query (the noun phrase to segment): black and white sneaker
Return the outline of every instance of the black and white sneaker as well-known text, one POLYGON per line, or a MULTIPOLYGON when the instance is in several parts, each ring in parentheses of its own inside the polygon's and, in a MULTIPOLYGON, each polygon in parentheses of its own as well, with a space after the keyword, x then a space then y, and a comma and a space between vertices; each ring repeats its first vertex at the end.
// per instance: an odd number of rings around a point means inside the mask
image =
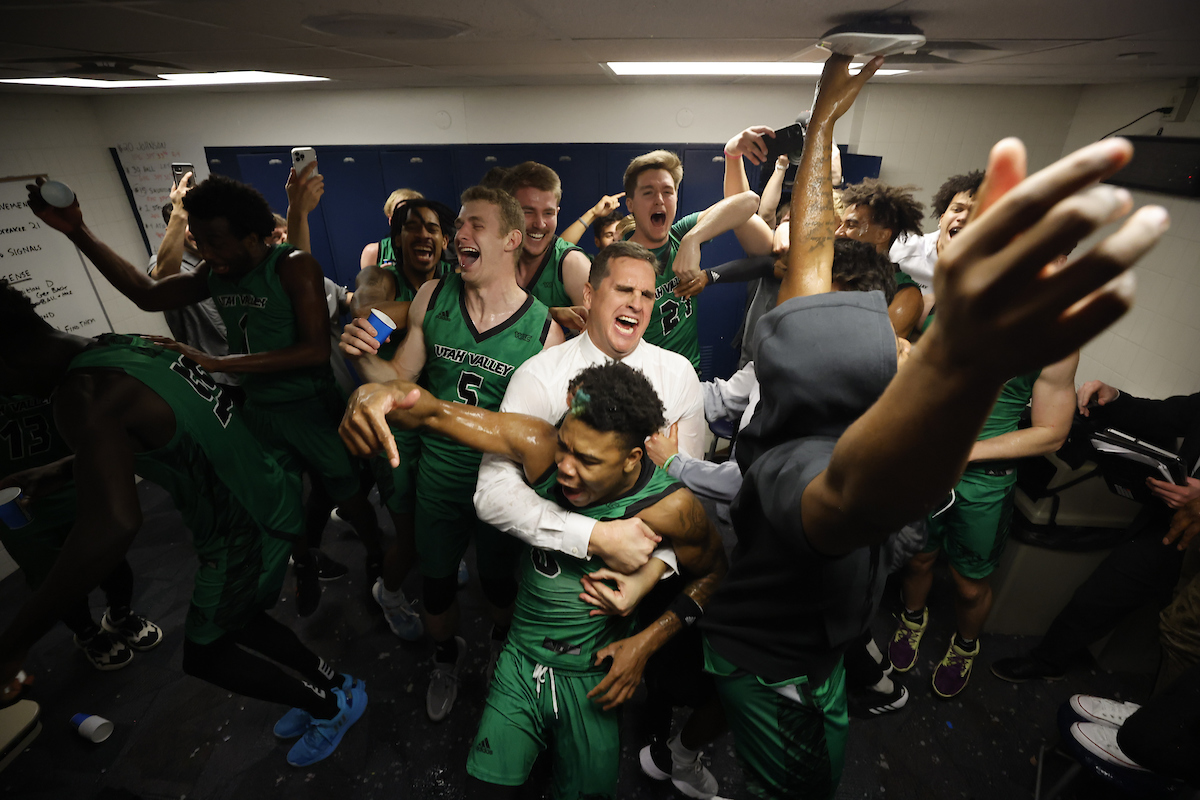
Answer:
POLYGON ((315 549, 310 551, 315 560, 317 567, 317 573, 319 580, 326 582, 338 580, 348 574, 348 568, 343 564, 334 560, 319 550, 315 549))
POLYGON ((893 691, 889 693, 878 692, 868 689, 852 690, 847 693, 849 712, 850 716, 862 719, 868 719, 881 715, 898 711, 905 706, 909 698, 909 692, 904 686, 897 682, 893 681, 893 691))
POLYGON ((91 637, 85 640, 76 635, 74 641, 77 647, 81 649, 88 660, 96 669, 103 671, 110 671, 120 669, 128 665, 133 658, 134 652, 125 643, 116 636, 104 630, 99 630, 91 637))
POLYGON ((639 753, 639 763, 644 774, 653 779, 661 781, 670 779, 672 775, 673 761, 671 752, 666 743, 655 737, 650 743, 642 748, 639 753))
POLYGON ((147 651, 161 644, 163 637, 161 628, 144 617, 130 612, 122 621, 113 621, 110 615, 110 611, 106 610, 102 618, 101 625, 103 630, 123 640, 129 647, 139 651, 147 651))

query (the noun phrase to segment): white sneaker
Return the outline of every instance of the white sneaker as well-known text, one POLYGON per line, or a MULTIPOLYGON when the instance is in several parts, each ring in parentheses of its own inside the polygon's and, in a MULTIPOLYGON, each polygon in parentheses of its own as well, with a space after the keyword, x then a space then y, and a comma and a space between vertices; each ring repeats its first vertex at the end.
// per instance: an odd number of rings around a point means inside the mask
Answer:
POLYGON ((668 746, 672 761, 671 780, 676 789, 687 797, 708 799, 713 797, 719 789, 717 781, 701 760, 702 752, 698 751, 693 759, 687 760, 681 757, 673 745, 679 740, 677 735, 668 746))
POLYGON ((420 616, 413 608, 400 591, 400 601, 394 601, 386 596, 386 591, 382 576, 375 581, 371 592, 372 596, 382 609, 386 620, 393 633, 400 638, 407 641, 418 641, 423 635, 423 624, 420 616))
POLYGON ((455 636, 458 653, 455 663, 443 663, 435 660, 427 693, 427 714, 431 721, 439 722, 449 714, 457 697, 459 674, 466 658, 466 643, 462 637, 455 636))
POLYGON ((1117 741, 1118 729, 1105 724, 1083 722, 1073 724, 1070 729, 1071 736, 1085 749, 1105 762, 1128 769, 1140 771, 1148 771, 1133 761, 1123 753, 1117 741))
POLYGON ((1091 695, 1075 694, 1069 700, 1071 708, 1083 721, 1118 728, 1134 713, 1139 710, 1141 706, 1135 703, 1118 701, 1091 695))

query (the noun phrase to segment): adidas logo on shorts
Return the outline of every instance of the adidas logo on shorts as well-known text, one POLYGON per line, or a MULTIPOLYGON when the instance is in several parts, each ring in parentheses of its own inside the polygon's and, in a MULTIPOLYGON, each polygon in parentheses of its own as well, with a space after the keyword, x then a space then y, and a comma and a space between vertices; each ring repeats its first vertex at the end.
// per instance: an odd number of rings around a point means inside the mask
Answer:
POLYGON ((475 745, 474 750, 485 755, 494 755, 488 740, 486 737, 475 745))

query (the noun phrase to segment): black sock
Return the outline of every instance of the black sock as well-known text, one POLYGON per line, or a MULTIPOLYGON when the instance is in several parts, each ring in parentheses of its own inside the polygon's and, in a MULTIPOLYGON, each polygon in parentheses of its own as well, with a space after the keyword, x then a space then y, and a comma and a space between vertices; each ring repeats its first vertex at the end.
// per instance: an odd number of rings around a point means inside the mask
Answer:
POLYGON ((494 623, 491 630, 490 637, 493 641, 501 642, 506 641, 510 627, 511 626, 501 626, 494 623))
POLYGON ((955 634, 955 641, 959 648, 966 651, 972 651, 976 649, 977 645, 977 639, 966 639, 955 634))
POLYGON ((924 607, 913 612, 906 609, 903 612, 904 617, 911 622, 918 623, 918 624, 922 622, 924 613, 924 607))
POLYGON ((441 663, 456 663, 458 656, 458 649, 456 637, 452 636, 444 641, 435 643, 435 661, 441 663))

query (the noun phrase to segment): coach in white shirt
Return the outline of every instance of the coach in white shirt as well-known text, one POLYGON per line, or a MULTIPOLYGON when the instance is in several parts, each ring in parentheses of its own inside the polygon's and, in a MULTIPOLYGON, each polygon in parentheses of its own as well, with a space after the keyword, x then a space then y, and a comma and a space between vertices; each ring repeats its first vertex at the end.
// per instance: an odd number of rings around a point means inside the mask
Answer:
MULTIPOLYGON (((631 242, 617 242, 602 249, 593 262, 583 300, 589 311, 585 332, 565 343, 546 350, 523 363, 511 377, 500 411, 528 414, 557 424, 568 410, 567 394, 570 381, 585 367, 616 359, 643 372, 655 389, 663 405, 667 427, 678 424, 679 450, 697 458, 703 456, 705 420, 700 384, 688 358, 641 340, 653 312, 658 264, 650 250, 631 242)), ((540 497, 527 484, 517 464, 500 456, 485 455, 480 469, 474 502, 479 519, 536 547, 561 551, 576 557, 600 555, 611 568, 628 572, 646 563, 658 540, 640 519, 598 522, 540 497)))

